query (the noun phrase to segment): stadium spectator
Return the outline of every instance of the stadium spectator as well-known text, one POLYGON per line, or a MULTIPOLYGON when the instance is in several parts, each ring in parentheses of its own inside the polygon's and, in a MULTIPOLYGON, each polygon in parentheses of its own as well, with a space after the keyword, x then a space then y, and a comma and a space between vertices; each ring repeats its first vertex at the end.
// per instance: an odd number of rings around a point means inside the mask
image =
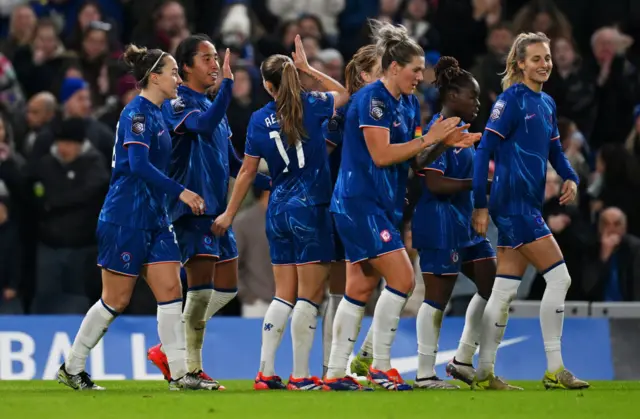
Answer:
POLYGON ((139 90, 135 78, 130 74, 126 74, 119 78, 116 83, 116 95, 108 98, 106 104, 95 113, 95 117, 107 127, 114 129, 117 125, 120 114, 124 108, 133 98, 139 94, 139 90))
POLYGON ((190 35, 190 31, 188 27, 184 7, 180 2, 173 0, 163 1, 154 11, 151 17, 151 28, 144 19, 141 19, 132 36, 134 43, 138 45, 145 45, 148 49, 159 48, 173 54, 180 42, 190 35))
POLYGON ((619 208, 609 207, 602 211, 599 222, 599 241, 584 254, 582 266, 582 292, 589 301, 640 301, 640 238, 627 233, 627 219, 624 213, 619 208))
POLYGON ((344 60, 342 56, 338 50, 331 48, 327 49, 321 50, 318 54, 317 58, 324 64, 324 68, 327 74, 334 79, 340 81, 344 81, 344 60))
POLYGON ((57 101, 54 95, 49 92, 40 92, 32 97, 28 102, 26 111, 24 123, 17 124, 22 130, 16 136, 16 148, 27 160, 30 156, 37 136, 42 129, 54 119, 57 105, 57 101))
POLYGON ((36 294, 32 309, 38 314, 59 313, 82 313, 88 309, 90 302, 86 295, 86 283, 99 282, 99 273, 96 263, 97 253, 95 233, 98 215, 108 187, 109 173, 103 157, 86 138, 86 124, 82 118, 69 118, 62 122, 55 132, 55 142, 49 153, 32 162, 28 170, 28 187, 32 190, 34 207, 38 213, 38 241, 36 294))
POLYGON ((229 105, 227 114, 228 116, 228 121, 232 134, 231 140, 238 155, 243 157, 245 149, 245 144, 246 132, 252 113, 259 108, 255 90, 253 85, 253 81, 247 69, 243 67, 239 67, 234 70, 234 83, 232 93, 232 99, 229 105))
POLYGON ((568 39, 572 39, 572 29, 571 25, 564 14, 555 4, 552 0, 532 0, 522 7, 514 17, 514 29, 515 33, 530 32, 540 32, 544 33, 552 40, 561 37, 568 39))
POLYGON ((50 126, 43 129, 37 137, 35 141, 32 153, 32 158, 40 158, 49 154, 49 151, 54 142, 54 129, 63 121, 70 118, 83 118, 87 127, 86 131, 86 135, 93 145, 103 156, 105 165, 110 168, 114 141, 113 131, 91 116, 92 108, 89 87, 84 80, 76 78, 68 78, 64 80, 60 94, 59 99, 63 109, 61 117, 54 121, 50 126))
POLYGON ((18 48, 30 45, 34 37, 37 21, 35 14, 29 5, 23 4, 15 7, 12 12, 8 37, 1 42, 0 50, 9 60, 13 60, 15 53, 18 48))
POLYGON ((426 52, 431 51, 439 51, 441 46, 440 39, 440 35, 431 22, 428 21, 429 5, 427 0, 408 0, 405 4, 402 21, 401 22, 408 30, 410 34, 426 52))

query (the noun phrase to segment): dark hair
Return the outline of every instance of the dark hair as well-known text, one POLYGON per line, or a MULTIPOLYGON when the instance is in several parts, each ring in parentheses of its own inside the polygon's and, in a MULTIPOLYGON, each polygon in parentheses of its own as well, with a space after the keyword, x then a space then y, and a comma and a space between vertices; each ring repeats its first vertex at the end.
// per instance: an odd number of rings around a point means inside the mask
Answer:
POLYGON ((365 83, 361 76, 361 72, 369 72, 374 68, 377 63, 378 59, 376 52, 376 46, 372 44, 361 47, 356 53, 347 65, 345 69, 345 83, 349 94, 353 94, 362 87, 365 83))
POLYGON ((570 136, 569 135, 571 128, 574 124, 574 122, 568 118, 561 116, 559 116, 557 121, 558 129, 561 141, 566 140, 568 140, 570 136))
POLYGON ((56 34, 56 36, 59 36, 60 32, 59 24, 58 26, 52 19, 48 18, 45 17, 38 20, 36 25, 35 32, 37 32, 41 29, 46 28, 52 28, 56 34))
POLYGON ((605 166, 605 171, 604 175, 605 187, 615 186, 640 187, 640 169, 636 157, 627 151, 623 144, 605 143, 599 150, 599 154, 605 166))
POLYGON ((151 73, 161 74, 164 66, 164 62, 163 57, 169 54, 159 49, 148 50, 145 48, 130 44, 127 47, 123 55, 123 59, 125 64, 132 69, 133 75, 142 89, 147 87, 148 83, 148 78, 151 73))
POLYGON ((376 45, 377 53, 381 58, 381 66, 384 71, 395 61, 402 66, 409 64, 415 56, 424 56, 424 50, 417 42, 410 37, 406 28, 401 25, 395 25, 375 20, 369 20, 369 24, 373 35, 373 39, 376 45))
POLYGON ((303 122, 302 86, 296 69, 292 59, 287 56, 279 54, 276 54, 269 57, 262 63, 260 68, 263 77, 265 81, 272 83, 277 92, 276 105, 277 110, 276 115, 278 121, 280 125, 281 131, 287 138, 288 145, 295 145, 297 140, 301 140, 307 135, 304 129, 303 122))
POLYGON ((447 94, 451 91, 455 91, 457 92, 464 88, 473 86, 474 76, 469 72, 460 68, 458 61, 454 57, 446 56, 442 56, 435 66, 434 69, 436 79, 435 84, 439 90, 441 100, 444 102, 447 98, 447 94))
POLYGON ((205 34, 196 34, 188 37, 181 42, 176 49, 175 56, 178 67, 178 73, 183 80, 187 80, 186 74, 184 71, 184 66, 193 67, 194 63, 194 58, 197 54, 199 45, 203 42, 208 42, 213 43, 210 37, 205 34))

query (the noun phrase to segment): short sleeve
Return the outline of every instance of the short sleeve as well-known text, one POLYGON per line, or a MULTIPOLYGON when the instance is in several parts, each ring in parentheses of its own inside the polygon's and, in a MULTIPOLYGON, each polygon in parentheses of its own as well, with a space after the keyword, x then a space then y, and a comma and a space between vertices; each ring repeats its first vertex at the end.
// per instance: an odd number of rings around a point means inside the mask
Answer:
POLYGON ((255 118, 255 113, 251 118, 248 125, 245 144, 245 155, 250 157, 259 158, 261 157, 259 146, 257 142, 256 133, 256 129, 254 120, 255 118))
POLYGON ((162 110, 164 120, 170 130, 177 133, 182 133, 180 127, 189 115, 195 112, 200 112, 200 110, 189 103, 188 99, 180 96, 171 100, 167 100, 163 103, 162 110))
POLYGON ((509 95, 501 94, 493 106, 485 129, 494 133, 505 139, 511 134, 515 126, 517 114, 517 102, 509 95))
POLYGON ((153 135, 151 121, 148 115, 140 110, 132 110, 127 116, 123 115, 120 120, 120 124, 123 125, 123 132, 125 137, 123 142, 123 146, 126 146, 130 144, 140 144, 150 148, 151 143, 151 139, 153 135))
POLYGON ((307 109, 310 109, 312 113, 321 119, 326 119, 331 117, 334 113, 334 96, 328 93, 315 91, 311 91, 311 92, 303 94, 303 100, 305 100, 307 104, 307 109))
POLYGON ((446 171, 447 167, 447 152, 440 154, 437 159, 430 164, 425 166, 423 170, 424 171, 435 171, 439 172, 443 174, 443 176, 446 171))
POLYGON ((322 125, 322 129, 325 140, 332 144, 332 145, 337 146, 342 143, 343 135, 344 122, 345 118, 344 112, 344 108, 339 108, 332 117, 324 121, 322 125))
POLYGON ((393 117, 393 112, 383 95, 383 92, 373 90, 369 90, 359 98, 358 109, 358 113, 359 127, 378 127, 388 129, 390 129, 393 117))

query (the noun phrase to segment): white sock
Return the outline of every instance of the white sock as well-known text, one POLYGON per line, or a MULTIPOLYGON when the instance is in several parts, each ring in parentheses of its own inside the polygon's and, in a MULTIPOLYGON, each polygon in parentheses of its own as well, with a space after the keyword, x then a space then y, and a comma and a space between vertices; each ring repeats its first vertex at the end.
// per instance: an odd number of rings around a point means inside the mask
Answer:
POLYGON ((100 299, 89 309, 84 318, 78 331, 65 364, 66 371, 71 375, 75 375, 85 370, 86 360, 90 352, 97 344, 107 331, 108 327, 118 314, 115 310, 108 306, 100 299))
POLYGON ((540 312, 540 321, 545 350, 547 357, 547 370, 550 372, 555 372, 563 366, 563 361, 561 351, 561 340, 563 328, 564 312, 564 303, 567 292, 571 283, 571 279, 565 263, 564 261, 549 270, 543 275, 546 281, 546 288, 541 301, 540 312))
POLYGON ((383 371, 387 371, 391 369, 390 358, 391 346, 395 337, 401 314, 407 299, 406 295, 387 286, 382 292, 375 308, 373 319, 373 325, 374 330, 373 337, 373 359, 372 368, 383 371))
POLYGON ((177 300, 158 304, 157 309, 158 334, 168 361, 172 379, 178 379, 184 376, 188 372, 186 361, 186 339, 185 324, 182 318, 182 300, 177 300))
POLYGON ((309 358, 316 330, 318 310, 318 306, 306 299, 298 299, 293 309, 291 325, 291 329, 293 348, 293 378, 303 378, 310 377, 309 368, 309 358))
POLYGON ((438 343, 443 317, 443 307, 432 301, 425 300, 418 311, 416 327, 417 329, 418 353, 418 365, 417 378, 421 379, 430 378, 436 375, 435 370, 435 365, 438 348, 438 343))
POLYGON ((293 304, 284 300, 278 298, 274 298, 271 303, 265 315, 263 323, 260 370, 266 378, 275 375, 275 355, 281 341, 287 322, 289 315, 293 308, 293 304))
POLYGON ((189 372, 197 372, 202 370, 202 350, 207 318, 205 318, 213 290, 209 288, 204 289, 189 289, 187 293, 186 301, 183 314, 183 318, 185 323, 186 337, 186 358, 187 368, 189 372))
POLYGON ((237 288, 229 289, 220 289, 214 287, 206 314, 206 319, 207 321, 212 318, 215 314, 230 302, 237 294, 237 288))
POLYGON ((357 339, 365 309, 365 303, 352 299, 345 295, 338 307, 334 321, 332 346, 328 366, 327 378, 341 378, 346 375, 348 362, 350 356, 353 350, 354 345, 357 339))
POLYGON ((471 300, 467 309, 465 318, 465 322, 458 348, 455 355, 455 360, 461 363, 468 364, 472 364, 474 355, 478 346, 482 331, 482 321, 484 312, 488 302, 477 293, 476 293, 471 300))
POLYGON ((373 324, 371 324, 367 332, 367 334, 359 352, 359 355, 365 358, 373 358, 373 324))
POLYGON ((324 313, 323 320, 323 365, 326 369, 328 365, 332 342, 334 320, 338 306, 344 295, 333 294, 329 294, 328 302, 324 313))
POLYGON ((498 276, 495 281, 492 292, 485 309, 483 319, 483 326, 480 344, 479 362, 477 372, 478 379, 483 380, 490 374, 494 372, 495 360, 498 347, 503 338, 509 315, 509 307, 512 300, 516 298, 518 288, 520 284, 520 277, 504 277, 498 276))

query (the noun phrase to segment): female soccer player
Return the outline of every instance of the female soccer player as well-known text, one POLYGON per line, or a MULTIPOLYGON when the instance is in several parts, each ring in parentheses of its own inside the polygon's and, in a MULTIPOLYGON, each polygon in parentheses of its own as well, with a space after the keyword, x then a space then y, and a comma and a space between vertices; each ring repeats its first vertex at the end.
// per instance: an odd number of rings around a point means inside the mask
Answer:
POLYGON ((498 229, 498 256, 497 276, 484 315, 479 362, 475 382, 478 386, 493 389, 514 389, 494 375, 495 355, 507 323, 510 302, 515 298, 521 277, 529 263, 535 266, 543 275, 547 283, 540 310, 540 320, 547 361, 547 370, 542 381, 546 388, 586 389, 590 384, 577 378, 564 367, 561 352, 561 339, 564 315, 564 302, 571 280, 561 252, 541 213, 545 185, 547 160, 564 180, 560 204, 569 204, 576 196, 578 178, 563 153, 559 139, 555 101, 541 90, 553 69, 548 38, 542 33, 521 33, 511 47, 502 83, 504 91, 494 105, 476 156, 473 180, 474 207, 473 216, 473 227, 481 236, 486 234, 490 214, 498 229), (495 154, 495 172, 488 206, 486 196, 488 165, 491 154, 495 154))
POLYGON ((350 97, 347 90, 336 81, 309 66, 301 39, 296 36, 294 60, 282 55, 274 55, 265 60, 261 66, 264 87, 275 100, 253 114, 248 128, 245 157, 227 209, 214 223, 213 230, 218 235, 223 234, 231 224, 256 174, 260 158, 267 160, 273 184, 267 215, 267 233, 276 284, 276 295, 265 316, 263 327, 261 361, 260 369, 254 384, 255 389, 284 389, 284 385, 274 370, 275 353, 278 347, 290 313, 293 309, 292 330, 294 369, 286 388, 293 390, 316 390, 324 388, 319 378, 310 376, 308 363, 314 335, 318 306, 322 301, 324 288, 334 256, 333 231, 328 206, 331 194, 331 183, 326 147, 321 128, 322 122, 333 115, 335 107, 342 107, 350 97), (322 84, 327 93, 313 92, 303 94, 296 68, 322 84), (295 308, 292 302, 297 297, 295 308))
MULTIPOLYGON (((234 167, 236 175, 240 165, 230 140, 231 134, 225 114, 232 95, 233 77, 229 63, 229 50, 225 54, 222 69, 222 79, 214 101, 209 100, 205 91, 216 84, 220 70, 217 51, 208 36, 199 34, 188 37, 182 41, 176 51, 179 73, 184 82, 178 89, 178 98, 165 101, 163 108, 164 119, 171 132, 173 146, 169 174, 172 179, 201 194, 205 198, 206 210, 204 215, 194 216, 184 204, 177 202, 170 205, 169 212, 174 225, 187 277, 188 290, 184 311, 186 338, 187 365, 190 372, 197 372, 202 379, 214 382, 202 369, 202 348, 207 321, 237 294, 237 250, 233 233, 230 229, 223 237, 215 238, 210 228, 215 217, 223 212, 226 205, 230 172, 234 167)), ((165 379, 170 380, 165 356, 160 344, 149 349, 148 357, 163 373, 165 379)), ((255 181, 262 181, 262 188, 268 188, 269 179, 261 174, 255 181)))
POLYGON ((84 369, 90 351, 104 335, 109 325, 128 305, 137 277, 141 275, 145 277, 158 303, 158 333, 167 355, 169 368, 173 379, 169 384, 169 389, 215 389, 212 384, 204 381, 187 370, 185 359, 185 331, 182 319, 182 295, 179 277, 180 255, 173 228, 168 218, 166 200, 181 199, 197 216, 205 212, 205 204, 202 198, 166 176, 171 152, 171 140, 160 109, 165 99, 176 97, 178 86, 181 82, 176 62, 171 55, 160 50, 149 50, 130 45, 124 55, 124 62, 133 68, 133 73, 141 88, 141 93, 125 107, 118 123, 112 163, 113 170, 110 187, 100 214, 97 230, 99 248, 98 263, 102 270, 103 296, 89 311, 83 320, 68 357, 58 371, 58 381, 76 390, 103 390, 94 384, 84 369))
POLYGON ((355 96, 346 116, 341 167, 331 205, 331 210, 348 259, 346 293, 338 308, 335 319, 332 348, 325 385, 334 390, 361 390, 361 386, 345 375, 347 363, 360 327, 365 305, 381 274, 388 283, 375 308, 373 340, 374 361, 369 371, 370 380, 388 390, 410 390, 411 388, 390 365, 390 348, 407 295, 414 287, 413 270, 400 236, 398 209, 403 206, 410 159, 456 130, 460 118, 451 118, 437 121, 427 135, 411 139, 419 126, 420 115, 419 104, 412 92, 421 80, 424 67, 424 52, 408 35, 405 28, 373 21, 377 52, 381 59, 382 79, 363 87, 355 96))
MULTIPOLYGON (((466 149, 449 148, 419 174, 424 175, 423 191, 415 209, 412 225, 413 246, 419 251, 421 272, 425 285, 424 301, 417 315, 418 367, 414 388, 443 389, 459 388, 438 378, 434 370, 443 312, 451 296, 457 276, 461 271, 476 283, 478 291, 470 303, 458 353, 448 368, 453 375, 471 384, 475 372, 471 364, 481 332, 483 312, 492 287, 495 275, 495 253, 488 240, 479 236, 471 226, 471 217, 473 208, 471 190, 475 149, 471 147, 466 149)), ((460 68, 455 58, 444 56, 435 66, 436 84, 440 94, 442 109, 431 121, 436 121, 441 115, 445 118, 460 117, 460 126, 475 119, 479 108, 479 86, 472 74, 460 68)), ((480 139, 481 134, 474 134, 476 141, 480 139)))
MULTIPOLYGON (((344 248, 334 226, 335 256, 336 261, 332 264, 329 282, 329 300, 323 318, 323 376, 326 375, 332 339, 333 323, 337 308, 344 295, 346 279, 346 268, 344 260, 344 248)), ((345 68, 346 87, 349 94, 354 95, 360 88, 377 80, 380 75, 380 61, 374 44, 364 46, 359 49, 345 68)), ((329 160, 332 182, 335 187, 341 160, 343 135, 345 118, 353 97, 352 95, 348 102, 345 106, 336 110, 335 115, 323 123, 323 133, 330 152, 329 160)))

